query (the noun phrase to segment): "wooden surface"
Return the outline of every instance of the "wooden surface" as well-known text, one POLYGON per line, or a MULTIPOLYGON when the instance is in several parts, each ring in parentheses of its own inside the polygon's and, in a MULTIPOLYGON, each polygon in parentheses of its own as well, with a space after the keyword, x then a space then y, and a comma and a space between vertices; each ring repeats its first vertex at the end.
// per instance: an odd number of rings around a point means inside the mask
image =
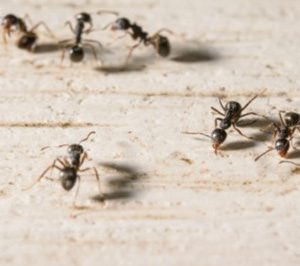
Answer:
MULTIPOLYGON (((18 0, 0 4, 1 14, 15 13, 21 16, 28 13, 34 22, 45 20, 60 40, 72 37, 68 28, 62 27, 66 20, 74 20, 73 15, 81 11, 93 12, 100 9, 115 10, 144 26, 151 34, 163 26, 171 29, 177 34, 170 37, 173 51, 169 59, 158 58, 150 47, 137 49, 127 69, 121 71, 119 67, 124 60, 132 41, 128 39, 121 40, 111 46, 106 46, 118 33, 96 31, 88 37, 100 40, 106 48, 98 53, 104 62, 102 68, 96 67, 91 54, 83 64, 71 66, 67 57, 61 66, 61 52, 57 50, 52 39, 42 34, 36 54, 17 50, 12 43, 0 50, 0 111, 1 115, 0 162, 0 265, 259 265, 300 265, 300 227, 299 172, 291 165, 279 165, 280 158, 274 151, 257 162, 253 159, 270 145, 270 136, 259 130, 267 124, 262 120, 252 127, 242 128, 243 132, 261 141, 252 142, 231 131, 220 155, 216 157, 206 137, 183 135, 181 131, 196 131, 210 134, 214 126, 214 117, 209 106, 219 107, 217 97, 222 97, 224 101, 234 100, 244 104, 254 95, 263 92, 247 109, 276 119, 279 110, 299 112, 300 36, 299 23, 300 1, 250 0, 185 1, 127 0, 105 1, 35 1, 18 0), (72 212, 71 208, 74 192, 64 192, 59 183, 44 180, 29 191, 24 191, 56 157, 66 153, 65 149, 51 149, 41 152, 43 146, 77 142, 92 130, 97 134, 84 145, 93 161, 87 161, 86 166, 96 165, 101 175, 102 188, 107 199, 104 205, 96 200, 97 187, 94 175, 84 174, 77 203, 81 207, 72 212), (127 168, 127 174, 116 172, 102 166, 104 162, 127 168), (71 211, 76 217, 70 219, 71 211)), ((95 27, 100 28, 115 18, 110 16, 94 17, 95 27)), ((300 152, 291 150, 290 159, 300 161, 300 152)))

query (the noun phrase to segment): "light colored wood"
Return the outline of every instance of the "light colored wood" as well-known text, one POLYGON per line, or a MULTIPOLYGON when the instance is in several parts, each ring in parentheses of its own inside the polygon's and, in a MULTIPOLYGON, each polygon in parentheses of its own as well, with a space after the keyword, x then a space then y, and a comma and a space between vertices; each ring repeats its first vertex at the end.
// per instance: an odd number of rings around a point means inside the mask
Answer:
MULTIPOLYGON (((135 49, 128 71, 119 71, 118 63, 123 63, 132 42, 128 37, 98 54, 105 66, 97 71, 92 54, 88 55, 83 64, 69 66, 68 56, 60 67, 60 52, 33 54, 18 50, 11 43, 0 49, 0 214, 0 265, 238 265, 300 265, 299 193, 300 177, 294 166, 278 164, 281 159, 274 151, 255 163, 253 159, 271 144, 271 135, 268 141, 254 144, 231 130, 220 156, 215 155, 209 141, 205 137, 180 134, 184 131, 201 132, 208 134, 212 131, 216 115, 211 112, 210 105, 219 108, 218 97, 224 102, 234 100, 244 105, 250 98, 266 89, 246 110, 277 118, 279 109, 300 112, 299 80, 300 75, 299 30, 300 5, 298 1, 243 0, 131 1, 127 0, 105 1, 78 1, 78 6, 68 5, 69 1, 18 1, 1 1, 0 9, 2 13, 30 14, 34 23, 44 19, 59 39, 72 38, 72 33, 62 25, 80 11, 115 10, 144 26, 150 34, 163 27, 169 28, 179 36, 170 36, 173 60, 158 58, 150 47, 135 49), (22 192, 22 188, 31 184, 56 157, 65 155, 65 148, 40 152, 41 147, 77 142, 93 129, 98 133, 91 140, 83 144, 93 161, 87 161, 84 167, 96 166, 99 172, 103 191, 112 197, 104 204, 90 200, 99 190, 93 175, 83 175, 77 202, 82 208, 71 213, 77 218, 70 218, 74 191, 65 194, 58 182, 43 180, 30 191, 22 192), (121 178, 117 173, 100 166, 101 162, 127 164, 136 168, 141 174, 138 179, 125 181, 118 187, 115 180, 121 178)), ((87 37, 107 44, 119 33, 95 31, 87 37)), ((94 17, 94 25, 100 28, 116 18, 110 16, 94 17)), ((266 137, 257 127, 241 128, 246 135, 266 137)), ((51 43, 51 39, 41 36, 40 44, 51 43)), ((294 161, 299 162, 300 152, 293 152, 294 161)), ((52 177, 58 179, 58 173, 54 171, 52 177)))

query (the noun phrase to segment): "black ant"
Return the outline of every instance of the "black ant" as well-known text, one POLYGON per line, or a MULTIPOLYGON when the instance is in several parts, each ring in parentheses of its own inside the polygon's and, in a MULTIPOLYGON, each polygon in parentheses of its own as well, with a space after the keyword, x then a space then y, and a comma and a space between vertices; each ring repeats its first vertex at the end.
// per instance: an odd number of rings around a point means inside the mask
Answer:
POLYGON ((171 49, 171 46, 168 38, 160 34, 161 32, 165 31, 173 35, 173 32, 165 28, 161 29, 155 33, 151 36, 146 32, 140 26, 135 23, 131 23, 129 19, 122 17, 113 22, 108 24, 104 29, 110 26, 112 31, 120 30, 124 31, 131 36, 133 40, 139 40, 139 42, 133 46, 131 48, 126 59, 127 64, 134 50, 142 44, 146 45, 144 46, 152 45, 158 54, 163 57, 167 57, 170 53, 171 49))
MULTIPOLYGON (((202 133, 184 132, 182 133, 189 134, 199 134, 207 137, 212 140, 212 146, 216 154, 221 144, 223 144, 227 137, 227 133, 226 130, 232 126, 240 135, 249 139, 253 139, 245 135, 237 128, 237 124, 241 118, 245 117, 249 115, 258 115, 253 112, 249 112, 245 114, 241 113, 256 99, 258 95, 257 95, 252 98, 242 107, 239 102, 231 101, 227 102, 225 106, 223 104, 220 98, 218 99, 221 107, 223 109, 224 113, 223 113, 214 107, 211 107, 212 110, 223 116, 223 118, 215 118, 215 128, 212 132, 210 136, 206 134, 202 133), (218 121, 220 122, 218 127, 218 121)), ((256 120, 252 120, 248 125, 256 122, 256 120)))
MULTIPOLYGON (((75 63, 81 62, 85 56, 83 46, 89 47, 94 55, 96 61, 98 61, 97 54, 94 47, 91 43, 98 44, 102 48, 103 48, 102 44, 96 40, 86 39, 82 40, 82 35, 87 34, 93 31, 93 25, 92 18, 90 14, 85 12, 82 12, 75 15, 76 23, 75 29, 72 25, 70 21, 66 21, 65 25, 68 25, 75 36, 75 40, 71 39, 65 40, 58 42, 63 46, 62 61, 63 61, 66 49, 69 49, 70 60, 75 63), (87 24, 88 28, 86 29, 87 24)), ((106 11, 100 11, 96 14, 107 13, 117 14, 116 12, 106 11)))
MULTIPOLYGON (((57 169, 60 173, 60 181, 62 186, 66 191, 70 191, 74 186, 78 179, 78 184, 76 192, 74 197, 73 206, 75 206, 75 202, 79 191, 80 183, 81 179, 78 173, 93 170, 98 183, 100 195, 103 201, 103 196, 101 191, 100 178, 97 169, 94 167, 90 167, 82 169, 81 168, 84 162, 88 157, 88 155, 81 144, 82 143, 88 140, 91 135, 95 134, 95 131, 91 131, 88 135, 77 144, 64 144, 57 146, 59 148, 67 146, 68 148, 67 150, 68 156, 63 158, 64 159, 56 158, 50 166, 46 168, 36 181, 29 187, 24 190, 32 188, 36 184, 42 180, 50 170, 57 169)), ((48 145, 40 150, 44 150, 50 148, 48 145)))
POLYGON ((44 27, 52 37, 54 37, 53 33, 51 31, 48 26, 44 22, 40 22, 35 25, 29 30, 28 29, 24 20, 12 14, 7 14, 2 20, 1 24, 3 28, 3 40, 5 44, 7 43, 6 36, 6 34, 9 38, 14 29, 18 31, 21 35, 17 41, 17 47, 21 49, 24 49, 29 51, 33 51, 36 45, 37 39, 38 41, 38 36, 35 32, 36 29, 41 26, 45 26, 44 27))
POLYGON ((290 142, 294 149, 296 149, 293 145, 292 141, 294 132, 297 128, 299 131, 300 123, 300 115, 296 113, 292 112, 288 112, 283 115, 285 116, 281 116, 284 111, 279 111, 280 124, 278 124, 274 122, 272 123, 273 129, 273 140, 278 136, 276 140, 275 141, 274 147, 270 147, 264 152, 255 158, 255 161, 259 160, 262 157, 273 150, 276 150, 281 157, 285 157, 290 147, 290 142))

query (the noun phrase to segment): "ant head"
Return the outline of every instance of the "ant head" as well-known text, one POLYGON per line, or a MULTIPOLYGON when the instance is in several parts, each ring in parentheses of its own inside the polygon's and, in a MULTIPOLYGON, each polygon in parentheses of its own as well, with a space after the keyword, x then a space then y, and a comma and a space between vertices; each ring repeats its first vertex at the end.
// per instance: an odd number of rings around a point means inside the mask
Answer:
POLYGON ((84 56, 84 51, 82 47, 78 45, 76 45, 72 47, 71 48, 69 51, 70 56, 70 60, 75 63, 80 62, 83 60, 84 56))
POLYGON ((157 35, 156 40, 156 49, 159 55, 163 57, 167 57, 170 53, 171 48, 170 43, 167 37, 161 35, 157 35))
POLYGON ((231 124, 231 121, 227 119, 223 119, 222 121, 221 119, 220 125, 219 125, 222 130, 226 130, 226 129, 230 128, 231 124))
POLYGON ((225 107, 225 111, 228 111, 232 113, 236 113, 240 111, 242 109, 241 105, 237 102, 233 101, 228 101, 230 102, 226 103, 225 107))
POLYGON ((16 16, 12 14, 9 14, 4 17, 3 18, 1 22, 1 24, 4 28, 8 28, 12 26, 16 26, 17 25, 19 20, 16 16))
POLYGON ((226 131, 220 128, 216 128, 216 130, 215 128, 211 134, 211 138, 213 143, 213 147, 216 151, 220 145, 226 140, 227 135, 226 131))
POLYGON ((79 13, 75 16, 76 20, 80 20, 85 23, 91 24, 92 26, 92 20, 91 15, 85 12, 80 12, 82 13, 79 13))
POLYGON ((60 173, 60 180, 62 185, 64 189, 68 191, 71 190, 74 186, 76 181, 77 175, 75 168, 71 167, 65 167, 60 173))
POLYGON ((18 41, 17 45, 19 49, 32 50, 32 48, 36 42, 37 40, 37 35, 35 33, 31 32, 26 32, 28 33, 23 34, 18 41))
POLYGON ((299 124, 300 120, 300 115, 296 113, 292 112, 287 112, 289 113, 285 113, 284 118, 285 123, 288 127, 293 126, 297 126, 295 125, 299 124))
POLYGON ((288 140, 286 139, 280 139, 276 140, 275 144, 275 148, 281 157, 285 157, 286 153, 288 152, 289 148, 290 145, 288 140))
POLYGON ((79 144, 71 144, 70 146, 69 144, 67 151, 70 156, 74 156, 81 155, 84 151, 83 147, 79 144))
POLYGON ((114 30, 125 30, 129 29, 131 25, 130 21, 126 18, 118 18, 116 21, 111 24, 111 29, 114 30))

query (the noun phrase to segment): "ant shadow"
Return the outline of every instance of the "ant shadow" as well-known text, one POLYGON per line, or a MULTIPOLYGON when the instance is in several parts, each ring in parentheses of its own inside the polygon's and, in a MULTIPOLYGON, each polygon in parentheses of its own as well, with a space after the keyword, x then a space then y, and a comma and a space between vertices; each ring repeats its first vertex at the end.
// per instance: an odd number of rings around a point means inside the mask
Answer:
MULTIPOLYGON (((109 191, 103 194, 105 200, 115 200, 132 198, 136 196, 139 191, 133 186, 143 178, 147 178, 147 174, 136 167, 128 164, 120 163, 116 163, 106 162, 104 163, 100 163, 100 167, 101 166, 107 169, 115 171, 118 174, 115 176, 110 176, 108 182, 109 191)), ((95 201, 103 202, 103 198, 98 195, 91 198, 95 201)))
POLYGON ((52 53, 56 52, 60 50, 62 50, 62 48, 58 45, 60 44, 54 43, 40 43, 42 44, 37 44, 35 48, 34 53, 38 54, 47 53, 52 53))
POLYGON ((101 66, 95 68, 96 71, 103 72, 107 74, 114 74, 130 72, 140 72, 146 69, 146 67, 155 61, 155 55, 149 51, 145 53, 137 54, 133 53, 131 57, 129 58, 128 62, 126 62, 126 58, 128 54, 129 53, 119 52, 112 52, 108 50, 107 54, 103 56, 102 60, 104 64, 101 66), (111 63, 108 65, 105 64, 106 61, 111 63), (111 57, 107 55, 112 54, 111 57))
POLYGON ((270 126, 272 123, 271 119, 270 121, 266 119, 262 118, 254 118, 250 119, 244 118, 246 119, 240 119, 242 120, 238 121, 237 126, 242 128, 246 127, 257 128, 264 128, 270 126))
POLYGON ((170 60, 173 61, 181 63, 191 63, 189 64, 195 63, 219 60, 221 57, 219 53, 218 53, 213 49, 205 46, 199 43, 194 41, 189 41, 191 42, 179 43, 173 45, 173 51, 170 60))
POLYGON ((95 68, 96 71, 103 72, 109 74, 114 74, 130 72, 137 72, 142 71, 147 67, 144 65, 138 65, 130 63, 131 64, 123 65, 105 65, 98 67, 95 68))
POLYGON ((252 148, 256 146, 255 142, 247 141, 234 141, 236 142, 231 142, 223 145, 222 148, 223 151, 225 151, 240 150, 252 148))
POLYGON ((289 153, 288 154, 287 158, 290 159, 295 159, 300 158, 300 150, 295 150, 295 149, 289 153))

